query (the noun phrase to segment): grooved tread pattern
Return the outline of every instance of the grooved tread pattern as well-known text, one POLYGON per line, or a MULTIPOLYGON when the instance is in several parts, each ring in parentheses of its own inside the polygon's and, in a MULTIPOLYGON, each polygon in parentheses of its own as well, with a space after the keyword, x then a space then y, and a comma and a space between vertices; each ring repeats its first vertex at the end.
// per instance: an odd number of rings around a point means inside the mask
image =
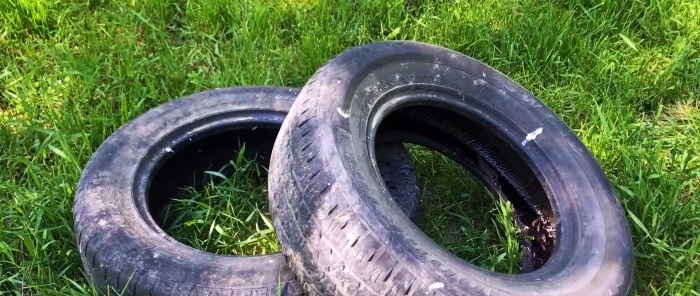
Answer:
MULTIPOLYGON (((237 111, 255 110, 259 112, 286 113, 297 93, 294 89, 270 87, 244 87, 208 91, 170 102, 148 111, 108 138, 87 163, 77 189, 73 207, 74 228, 81 259, 87 276, 102 293, 125 295, 223 295, 233 296, 300 295, 302 290, 295 277, 290 271, 282 254, 249 257, 241 256, 224 256, 197 251, 175 242, 164 233, 159 233, 132 219, 143 219, 127 215, 146 205, 136 204, 132 195, 134 175, 111 176, 114 171, 136 167, 153 143, 165 137, 165 133, 188 133, 189 124, 222 112, 232 117, 238 116, 237 111), (142 127, 147 134, 128 134, 142 127), (165 128, 143 128, 143 127, 165 124, 165 128), (142 138, 144 143, 135 143, 142 138)), ((387 160, 382 167, 387 173, 397 170, 412 171, 409 154, 402 145, 394 143, 383 145, 377 157, 387 160)), ((387 179, 398 186, 392 193, 404 199, 398 203, 417 204, 418 191, 405 191, 404 188, 416 188, 415 174, 388 174, 387 179)), ((325 175, 319 175, 318 169, 314 178, 322 184, 313 188, 322 193, 329 188, 330 182, 323 183, 325 175)), ((299 153, 307 153, 312 143, 305 143, 299 153)), ((417 208, 405 209, 411 215, 416 215, 417 208)), ((248 123, 256 123, 257 118, 247 118, 248 123)))

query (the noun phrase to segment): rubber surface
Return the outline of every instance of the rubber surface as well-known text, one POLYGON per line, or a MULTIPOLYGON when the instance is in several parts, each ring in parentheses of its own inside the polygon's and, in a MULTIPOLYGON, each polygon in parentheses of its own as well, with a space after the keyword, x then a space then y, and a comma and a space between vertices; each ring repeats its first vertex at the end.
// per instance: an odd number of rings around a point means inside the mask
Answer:
POLYGON ((626 295, 630 293, 633 265, 631 237, 625 216, 612 188, 592 155, 560 119, 531 94, 504 75, 473 59, 448 49, 415 42, 382 42, 350 49, 328 62, 304 86, 277 138, 273 151, 268 182, 273 216, 282 250, 306 291, 313 295, 626 295), (387 128, 398 128, 393 137, 425 145, 458 161, 503 197, 513 202, 519 227, 533 236, 523 241, 523 273, 512 275, 491 272, 462 260, 438 246, 403 215, 395 204, 389 202, 389 195, 378 174, 374 154, 375 136, 387 128))
MULTIPOLYGON (((275 87, 244 87, 213 90, 174 100, 150 110, 119 129, 100 146, 86 166, 78 185, 74 203, 74 226, 80 254, 86 273, 97 288, 103 293, 126 295, 300 295, 302 291, 281 254, 254 256, 229 256, 212 254, 189 247, 169 236, 158 226, 160 212, 171 199, 182 195, 181 188, 204 183, 204 170, 217 170, 237 155, 237 150, 244 144, 247 157, 267 167, 274 139, 299 90, 275 87)), ((418 195, 409 155, 401 143, 388 143, 381 147, 382 170, 388 183, 398 185, 394 191, 400 204, 406 204, 409 215, 416 217, 418 195)))

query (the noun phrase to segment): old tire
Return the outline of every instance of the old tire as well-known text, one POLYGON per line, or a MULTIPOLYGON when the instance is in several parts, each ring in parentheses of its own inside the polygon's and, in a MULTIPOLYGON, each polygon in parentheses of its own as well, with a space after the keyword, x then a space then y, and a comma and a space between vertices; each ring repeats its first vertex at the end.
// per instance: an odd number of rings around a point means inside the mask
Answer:
POLYGON ((499 72, 471 58, 443 48, 414 42, 382 42, 350 49, 329 62, 315 74, 303 88, 277 138, 271 159, 269 181, 269 195, 278 237, 292 269, 310 295, 626 295, 630 292, 633 264, 631 237, 624 214, 614 192, 594 158, 581 142, 556 115, 523 88, 499 72), (535 255, 546 257, 527 272, 513 275, 490 272, 460 259, 438 246, 412 223, 390 202, 375 165, 373 148, 378 130, 397 127, 396 137, 428 146, 456 160, 513 203, 520 222, 528 222, 537 237, 524 243, 538 249, 535 255))
MULTIPOLYGON (((180 188, 202 182, 205 170, 218 169, 233 158, 243 142, 249 158, 257 157, 259 162, 266 166, 278 130, 298 91, 294 89, 270 87, 246 87, 214 90, 196 94, 158 106, 130 122, 113 134, 100 146, 86 166, 78 185, 74 203, 74 226, 77 243, 86 274, 101 292, 122 293, 128 295, 299 295, 301 291, 281 254, 254 256, 228 256, 209 253, 186 246, 167 235, 156 222, 159 212, 171 199, 181 195, 180 188)), ((400 143, 389 143, 381 148, 387 159, 383 167, 388 172, 409 171, 402 175, 386 173, 387 181, 401 185, 394 192, 401 199, 399 203, 410 205, 417 204, 417 189, 408 154, 400 143)), ((417 207, 413 207, 409 214, 415 216, 417 207)))

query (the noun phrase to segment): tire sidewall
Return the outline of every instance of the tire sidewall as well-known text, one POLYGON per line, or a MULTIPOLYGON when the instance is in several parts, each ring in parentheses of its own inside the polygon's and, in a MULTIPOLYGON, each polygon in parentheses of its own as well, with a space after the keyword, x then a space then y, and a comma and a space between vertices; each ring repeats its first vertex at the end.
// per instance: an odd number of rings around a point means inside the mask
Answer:
MULTIPOLYGON (((227 118, 223 124, 235 124, 256 122, 246 111, 256 111, 284 118, 298 92, 294 89, 266 87, 248 87, 212 90, 175 100, 150 110, 122 127, 107 139, 98 149, 85 167, 77 189, 74 205, 74 225, 78 245, 84 265, 90 278, 103 290, 108 286, 123 286, 114 282, 109 273, 113 270, 121 276, 125 274, 132 279, 155 285, 149 292, 157 294, 176 291, 192 291, 201 288, 213 293, 237 290, 276 294, 278 284, 282 287, 290 286, 291 295, 300 291, 291 273, 286 270, 284 257, 279 253, 259 256, 233 256, 219 255, 198 250, 178 242, 159 228, 148 213, 145 202, 135 200, 138 190, 134 187, 143 163, 152 157, 161 158, 172 152, 161 147, 169 147, 167 141, 173 133, 190 133, 192 137, 216 123, 207 118, 227 118), (94 248, 92 257, 85 256, 88 250, 94 248)), ((141 284, 132 282, 139 289, 141 284)))
MULTIPOLYGON (((295 104, 290 113, 294 119, 283 130, 295 127, 298 123, 313 120, 318 124, 311 137, 317 139, 312 148, 317 150, 323 164, 321 174, 333 179, 333 185, 322 195, 302 191, 290 203, 303 203, 309 208, 295 217, 306 241, 299 245, 285 247, 287 255, 302 256, 303 260, 290 261, 298 272, 308 276, 315 271, 319 261, 328 261, 332 259, 315 257, 309 249, 327 243, 304 231, 306 222, 323 229, 334 225, 320 216, 330 207, 345 207, 352 218, 359 226, 345 229, 369 229, 369 240, 377 240, 389 258, 393 277, 373 287, 374 293, 381 294, 402 283, 391 281, 397 278, 413 278, 410 289, 455 295, 470 291, 474 293, 562 295, 567 294, 594 295, 606 293, 627 294, 631 281, 631 240, 627 223, 615 194, 592 155, 559 118, 528 92, 501 73, 473 59, 443 48, 412 42, 384 42, 351 49, 335 58, 320 70, 301 91, 299 100, 316 100, 303 108, 295 104), (371 133, 377 128, 368 120, 384 105, 377 103, 386 93, 409 84, 429 86, 448 90, 464 99, 446 101, 436 98, 443 107, 458 110, 466 116, 476 116, 495 129, 512 146, 519 147, 527 161, 539 175, 557 217, 558 241, 552 256, 546 264, 535 272, 514 276, 492 273, 466 263, 439 247, 392 207, 387 205, 387 198, 381 189, 371 162, 371 133), (541 128, 543 132, 534 139, 525 142, 527 135, 541 128), (438 292, 433 289, 436 283, 443 284, 438 292), (395 80, 386 73, 399 73, 395 80), (317 215, 305 221, 307 215, 317 215)), ((329 279, 311 283, 318 292, 339 287, 338 278, 351 272, 321 272, 329 279)), ((294 147, 299 139, 292 131, 277 144, 294 147)), ((351 266, 350 253, 335 254, 351 266)), ((375 260, 368 268, 388 268, 375 260)), ((296 230, 286 226, 287 236, 296 230)), ((295 157, 293 152, 279 157, 295 157)), ((293 159, 291 164, 302 160, 293 159)))

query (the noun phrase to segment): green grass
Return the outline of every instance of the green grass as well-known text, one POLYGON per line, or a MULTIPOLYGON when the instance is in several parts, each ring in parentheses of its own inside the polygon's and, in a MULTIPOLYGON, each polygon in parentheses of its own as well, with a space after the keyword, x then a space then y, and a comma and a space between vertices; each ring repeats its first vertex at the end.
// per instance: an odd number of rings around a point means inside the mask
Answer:
MULTIPOLYGON (((80 295, 92 291, 82 272, 72 229, 71 205, 80 171, 99 144, 118 127, 149 108, 176 97, 215 87, 258 84, 301 86, 321 64, 348 47, 384 39, 411 39, 442 45, 482 60, 519 82, 557 112, 592 151, 617 190, 628 216, 635 241, 635 292, 640 295, 699 295, 700 287, 700 89, 700 1, 661 0, 575 1, 488 0, 484 1, 387 1, 253 0, 241 1, 211 0, 138 0, 116 1, 0 0, 0 204, 0 291, 30 295, 80 295)), ((216 194, 229 191, 212 187, 208 190, 216 194)))
POLYGON ((256 255, 277 252, 279 248, 274 232, 274 227, 270 217, 267 196, 267 182, 266 173, 256 162, 244 159, 242 151, 236 159, 219 171, 207 172, 212 179, 202 189, 186 188, 186 194, 181 198, 176 200, 167 206, 161 226, 169 235, 192 247, 209 252, 228 255, 256 255), (233 168, 233 173, 229 176, 222 174, 227 167, 233 168))
POLYGON ((476 178, 454 162, 435 152, 419 146, 409 145, 421 193, 420 218, 418 225, 429 237, 455 255, 476 265, 495 271, 506 273, 517 273, 520 260, 520 249, 518 244, 517 231, 514 224, 510 204, 500 199, 483 185, 476 178))

